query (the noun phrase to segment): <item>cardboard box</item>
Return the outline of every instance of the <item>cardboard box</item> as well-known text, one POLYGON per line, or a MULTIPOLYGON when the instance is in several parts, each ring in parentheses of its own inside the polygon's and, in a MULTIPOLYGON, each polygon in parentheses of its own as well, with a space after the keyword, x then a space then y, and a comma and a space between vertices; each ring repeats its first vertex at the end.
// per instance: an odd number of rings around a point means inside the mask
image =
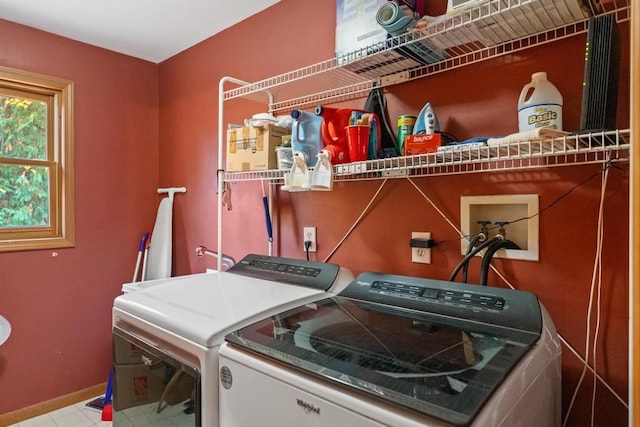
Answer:
POLYGON ((226 171, 251 171, 277 169, 277 159, 275 147, 281 144, 282 137, 290 133, 289 129, 272 125, 260 127, 245 127, 228 129, 227 134, 226 171))
POLYGON ((127 341, 119 337, 115 336, 114 339, 113 348, 114 362, 117 364, 138 364, 143 363, 141 356, 144 353, 142 349, 134 344, 127 341))
POLYGON ((123 365, 130 364, 151 363, 155 363, 160 360, 159 358, 154 356, 136 345, 117 335, 114 335, 113 344, 113 359, 115 364, 123 365))
POLYGON ((144 364, 128 365, 120 365, 116 364, 114 367, 113 398, 114 409, 118 411, 135 406, 144 405, 150 403, 158 402, 162 395, 165 385, 165 377, 166 365, 163 363, 159 363, 149 366, 144 364))
POLYGON ((405 137, 404 146, 404 154, 408 156, 413 155, 436 152, 441 143, 441 135, 437 133, 435 134, 423 134, 409 135, 405 137))

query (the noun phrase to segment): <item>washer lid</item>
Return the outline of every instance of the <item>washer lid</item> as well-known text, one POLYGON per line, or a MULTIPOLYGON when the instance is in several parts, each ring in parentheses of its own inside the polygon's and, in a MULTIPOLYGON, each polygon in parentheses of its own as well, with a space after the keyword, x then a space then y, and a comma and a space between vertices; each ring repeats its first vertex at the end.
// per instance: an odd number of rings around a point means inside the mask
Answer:
POLYGON ((327 294, 321 290, 237 275, 226 271, 177 277, 160 281, 152 286, 115 298, 114 307, 202 346, 211 347, 221 344, 225 334, 259 319, 297 305, 321 298, 327 294))
POLYGON ((540 307, 536 298, 529 293, 396 276, 363 273, 340 295, 300 306, 259 321, 226 336, 227 341, 329 381, 417 411, 455 425, 468 425, 516 364, 541 337, 540 307))

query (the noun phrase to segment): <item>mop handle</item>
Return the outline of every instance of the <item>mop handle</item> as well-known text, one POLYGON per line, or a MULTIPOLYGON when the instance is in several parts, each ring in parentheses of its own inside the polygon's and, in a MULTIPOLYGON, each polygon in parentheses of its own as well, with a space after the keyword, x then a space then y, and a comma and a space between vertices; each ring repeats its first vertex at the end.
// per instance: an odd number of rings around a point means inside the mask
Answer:
POLYGON ((174 195, 176 193, 183 193, 187 191, 186 187, 172 187, 170 188, 159 188, 157 191, 159 194, 168 193, 168 196, 171 201, 173 201, 174 195))
POLYGON ((269 242, 273 241, 272 227, 271 218, 269 207, 268 199, 265 193, 264 186, 264 181, 261 181, 262 198, 265 214, 267 234, 269 242))
POLYGON ((136 282, 137 280, 138 275, 142 256, 144 252, 146 243, 149 237, 150 233, 146 232, 141 239, 139 246, 138 254, 133 277, 132 282, 136 282))
POLYGON ((139 252, 141 253, 144 251, 147 241, 148 240, 150 236, 150 232, 145 232, 139 244, 139 252))
POLYGON ((268 201, 267 196, 263 197, 263 202, 265 213, 266 222, 267 234, 269 242, 272 242, 273 240, 272 226, 271 219, 269 211, 268 201))
POLYGON ((148 254, 151 243, 152 234, 150 233, 148 238, 145 244, 145 249, 143 259, 141 278, 141 281, 145 281, 146 279, 147 266, 148 254))

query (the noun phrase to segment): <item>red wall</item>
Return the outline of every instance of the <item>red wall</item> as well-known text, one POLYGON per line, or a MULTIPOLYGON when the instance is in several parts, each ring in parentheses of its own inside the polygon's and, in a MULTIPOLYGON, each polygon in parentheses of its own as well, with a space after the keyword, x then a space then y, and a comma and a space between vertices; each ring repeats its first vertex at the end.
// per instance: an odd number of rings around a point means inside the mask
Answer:
POLYGON ((0 347, 0 414, 14 410, 105 382, 109 372, 111 352, 110 333, 112 303, 122 283, 132 279, 138 242, 143 232, 152 227, 157 206, 158 164, 158 71, 157 65, 0 20, 0 65, 73 80, 75 95, 75 218, 76 246, 69 249, 0 253, 0 313, 11 322, 13 330, 9 340, 0 347))
MULTIPOLYGON (((271 8, 160 64, 160 168, 162 185, 186 185, 190 191, 176 202, 176 272, 184 274, 215 266, 215 260, 195 257, 194 248, 202 243, 216 250, 216 198, 218 81, 227 75, 251 82, 331 58, 333 53, 335 16, 334 3, 283 0, 271 8)), ((564 96, 564 129, 578 129, 585 39, 583 35, 394 87, 387 90, 390 117, 418 112, 427 101, 433 103, 443 129, 463 139, 475 136, 501 135, 517 131, 516 99, 533 72, 545 71, 564 96)), ((597 175, 540 216, 540 262, 494 260, 494 265, 518 288, 535 292, 551 314, 562 336, 581 354, 585 354, 586 318, 596 246, 596 230, 601 181, 597 175)), ((371 209, 330 260, 350 268, 355 274, 368 270, 446 279, 461 257, 457 235, 405 178, 387 181, 371 209), (432 251, 432 265, 411 264, 408 243, 412 231, 430 231, 441 244, 432 251)), ((627 390, 628 212, 628 167, 624 163, 610 171, 604 213, 605 228, 597 367, 600 375, 626 400, 627 390)), ((274 219, 276 230, 275 255, 303 258, 301 235, 303 226, 317 226, 318 252, 311 257, 323 261, 361 213, 383 181, 336 183, 332 193, 286 193, 276 189, 274 219)), ((549 205, 573 187, 599 171, 599 165, 425 178, 412 180, 456 225, 460 221, 460 195, 503 194, 538 194, 541 208, 549 205)), ((232 211, 224 210, 224 251, 238 259, 250 252, 268 253, 259 182, 231 183, 232 211)), ((626 425, 626 408, 599 383, 596 396, 596 425, 626 425)), ((581 363, 563 346, 563 406, 566 411, 581 372, 581 363)), ((591 403, 592 376, 587 374, 568 425, 579 426, 588 424, 591 403)), ((619 128, 629 127, 629 88, 628 57, 624 58, 621 70, 619 128)), ((225 118, 235 123, 266 108, 235 101, 225 103, 225 118)), ((473 263, 471 281, 478 279, 479 263, 473 263)), ((490 285, 506 286, 492 273, 489 280, 490 285)), ((350 103, 361 108, 363 99, 350 103)), ((627 41, 622 51, 629 52, 627 41)))

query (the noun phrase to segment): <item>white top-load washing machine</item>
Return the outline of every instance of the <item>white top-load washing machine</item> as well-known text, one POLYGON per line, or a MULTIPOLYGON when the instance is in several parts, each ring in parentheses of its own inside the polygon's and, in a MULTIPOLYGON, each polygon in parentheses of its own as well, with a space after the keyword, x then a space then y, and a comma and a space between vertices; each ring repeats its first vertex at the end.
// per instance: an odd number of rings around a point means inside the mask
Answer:
POLYGON ((114 343, 113 420, 114 426, 147 426, 168 425, 212 427, 218 425, 218 350, 226 334, 283 310, 332 295, 345 288, 354 279, 351 272, 336 265, 260 255, 249 255, 227 271, 185 276, 148 282, 137 291, 121 295, 115 299, 112 318, 114 343))
POLYGON ((555 328, 547 312, 532 293, 489 287, 374 273, 363 273, 339 295, 289 309, 229 334, 220 350, 220 427, 381 426, 417 427, 421 426, 552 427, 561 424, 561 348, 555 328))

